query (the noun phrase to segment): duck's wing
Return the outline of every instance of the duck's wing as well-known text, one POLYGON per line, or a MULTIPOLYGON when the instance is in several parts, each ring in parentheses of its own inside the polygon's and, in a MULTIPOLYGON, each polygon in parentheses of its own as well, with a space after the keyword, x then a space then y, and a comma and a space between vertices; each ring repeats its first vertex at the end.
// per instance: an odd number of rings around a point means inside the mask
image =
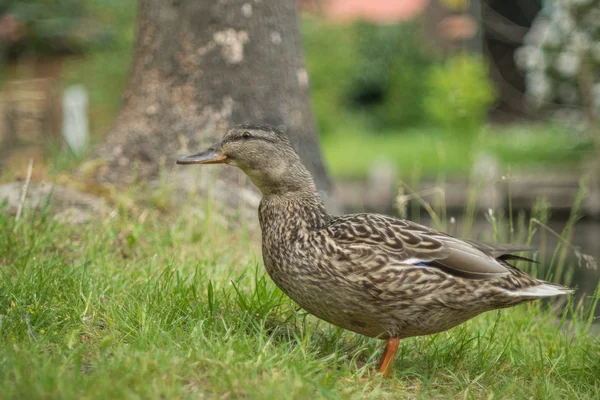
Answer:
POLYGON ((434 267, 453 275, 473 279, 488 279, 509 275, 512 269, 505 261, 511 259, 521 259, 511 253, 532 250, 517 246, 499 246, 458 239, 446 234, 412 222, 378 214, 351 214, 334 219, 327 228, 327 233, 342 253, 342 257, 354 263, 370 260, 379 260, 379 264, 392 265, 408 265, 434 267))
POLYGON ((524 261, 533 263, 537 263, 536 261, 529 258, 516 255, 515 253, 530 252, 535 252, 538 250, 529 246, 514 244, 497 244, 485 243, 472 240, 464 240, 486 254, 494 258, 504 261, 524 261))

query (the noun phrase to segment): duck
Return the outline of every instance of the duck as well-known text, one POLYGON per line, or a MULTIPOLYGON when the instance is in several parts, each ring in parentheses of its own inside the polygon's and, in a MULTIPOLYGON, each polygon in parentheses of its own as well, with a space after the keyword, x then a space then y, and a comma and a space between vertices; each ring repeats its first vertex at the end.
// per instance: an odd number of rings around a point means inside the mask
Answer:
POLYGON ((241 169, 262 193, 258 214, 262 237, 262 255, 266 272, 282 291, 307 312, 338 327, 372 338, 385 340, 385 348, 375 371, 386 377, 390 375, 401 339, 417 336, 429 335, 448 330, 484 312, 500 309, 543 298, 571 294, 573 290, 564 286, 534 278, 513 266, 510 261, 533 261, 517 254, 532 249, 517 245, 499 245, 461 239, 411 221, 381 214, 362 213, 333 216, 327 212, 310 173, 304 165, 287 135, 280 130, 268 125, 241 124, 231 127, 221 139, 204 151, 179 158, 176 164, 226 164, 241 169))

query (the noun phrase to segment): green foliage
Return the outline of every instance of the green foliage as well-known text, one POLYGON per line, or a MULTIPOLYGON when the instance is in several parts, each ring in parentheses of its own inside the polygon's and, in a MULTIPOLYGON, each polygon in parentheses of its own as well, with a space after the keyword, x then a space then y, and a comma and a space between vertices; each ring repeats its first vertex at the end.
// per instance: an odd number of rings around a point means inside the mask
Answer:
POLYGON ((359 21, 351 25, 336 25, 306 17, 303 27, 306 60, 311 79, 313 102, 321 132, 326 135, 339 130, 340 126, 356 126, 358 122, 366 131, 375 132, 394 130, 433 123, 444 129, 450 129, 471 134, 481 126, 496 97, 494 88, 482 59, 474 56, 459 56, 440 64, 436 52, 423 39, 420 21, 413 21, 392 25, 378 25, 359 21))
POLYGON ((312 104, 320 131, 325 134, 334 131, 338 126, 346 124, 351 115, 344 105, 344 99, 347 91, 348 79, 356 68, 355 64, 358 57, 355 41, 346 28, 342 26, 330 24, 318 19, 308 17, 303 19, 302 30, 306 64, 310 79, 312 104))
POLYGON ((459 134, 471 135, 483 125, 488 111, 496 99, 496 95, 494 87, 488 76, 488 71, 484 62, 480 57, 468 55, 461 55, 449 59, 441 65, 432 67, 429 71, 426 78, 427 88, 427 94, 424 100, 424 111, 428 120, 442 128, 449 129, 454 135, 459 134))
POLYGON ((424 79, 427 68, 433 64, 435 51, 423 41, 419 20, 391 25, 379 25, 364 23, 358 23, 353 26, 351 32, 357 39, 358 57, 346 95, 348 104, 353 112, 363 113, 367 123, 376 130, 414 126, 423 122, 423 109, 421 100, 425 93, 424 79))
POLYGON ((24 52, 32 52, 36 54, 66 54, 82 52, 92 47, 100 45, 111 39, 110 31, 90 16, 88 10, 89 1, 73 0, 9 0, 0 7, 0 15, 12 15, 21 27, 22 32, 17 40, 9 44, 7 51, 9 56, 16 56, 24 52))
POLYGON ((304 18, 303 28, 305 58, 311 79, 312 99, 321 132, 327 134, 344 125, 349 126, 361 122, 374 130, 412 126, 422 123, 422 97, 424 93, 424 73, 435 57, 434 52, 423 43, 419 22, 410 22, 384 26, 361 22, 350 25, 336 25, 312 18, 304 18))

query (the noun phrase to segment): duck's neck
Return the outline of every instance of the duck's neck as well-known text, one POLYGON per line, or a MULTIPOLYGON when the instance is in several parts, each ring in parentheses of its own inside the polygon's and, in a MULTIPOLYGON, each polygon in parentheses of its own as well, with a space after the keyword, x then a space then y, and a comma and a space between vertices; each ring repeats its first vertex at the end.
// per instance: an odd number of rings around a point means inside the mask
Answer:
POLYGON ((281 228, 288 232, 297 231, 301 229, 313 230, 322 228, 328 224, 331 218, 327 212, 322 201, 313 185, 304 190, 283 192, 264 195, 259 207, 259 216, 261 227, 263 231, 281 228))
POLYGON ((301 229, 318 229, 326 225, 331 218, 327 212, 317 192, 316 186, 309 171, 305 168, 297 154, 291 150, 283 157, 272 157, 266 160, 258 167, 251 168, 242 166, 250 178, 263 194, 259 209, 259 216, 262 230, 271 229, 272 233, 281 230, 289 232, 301 229))

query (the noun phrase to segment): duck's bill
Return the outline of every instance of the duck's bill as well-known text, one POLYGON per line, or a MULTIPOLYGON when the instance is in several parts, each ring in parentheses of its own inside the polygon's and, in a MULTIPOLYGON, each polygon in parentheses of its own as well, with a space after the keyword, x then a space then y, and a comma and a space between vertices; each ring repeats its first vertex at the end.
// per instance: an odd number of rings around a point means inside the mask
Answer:
POLYGON ((208 150, 195 154, 186 156, 179 158, 175 163, 183 165, 192 164, 214 164, 225 163, 228 157, 214 150, 208 150))

